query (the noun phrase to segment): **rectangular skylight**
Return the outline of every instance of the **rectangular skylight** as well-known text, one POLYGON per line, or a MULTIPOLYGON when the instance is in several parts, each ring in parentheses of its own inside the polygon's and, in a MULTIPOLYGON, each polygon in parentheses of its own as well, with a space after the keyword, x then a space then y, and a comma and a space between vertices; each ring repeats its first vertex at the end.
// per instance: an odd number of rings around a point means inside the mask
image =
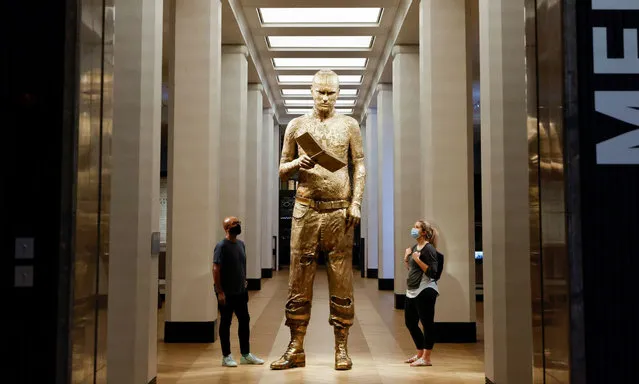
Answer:
MULTIPOLYGON (((287 108, 286 110, 287 114, 298 115, 300 115, 308 113, 312 111, 312 109, 308 108, 287 108)), ((342 114, 352 114, 354 109, 350 108, 338 108, 334 110, 337 111, 335 112, 342 114)))
MULTIPOLYGON (((282 84, 306 84, 310 85, 312 83, 313 75, 278 75, 278 82, 282 84)), ((362 80, 362 75, 338 75, 340 84, 361 84, 362 80)))
POLYGON ((292 68, 311 68, 315 69, 326 68, 359 68, 364 69, 366 66, 367 58, 272 58, 275 69, 292 68))
POLYGON ((270 48, 285 48, 312 49, 335 48, 370 48, 372 44, 373 36, 267 36, 267 41, 270 48))
MULTIPOLYGON (((313 106, 314 101, 310 99, 284 99, 284 106, 313 106)), ((336 106, 354 106, 356 101, 355 99, 340 99, 336 101, 336 106)))
MULTIPOLYGON (((312 97, 310 89, 282 89, 282 96, 305 97, 312 97)), ((352 97, 357 96, 359 90, 355 89, 340 89, 340 97, 352 97)))
POLYGON ((379 23, 382 9, 378 7, 356 8, 259 8, 258 11, 262 24, 350 24, 373 23, 379 23))

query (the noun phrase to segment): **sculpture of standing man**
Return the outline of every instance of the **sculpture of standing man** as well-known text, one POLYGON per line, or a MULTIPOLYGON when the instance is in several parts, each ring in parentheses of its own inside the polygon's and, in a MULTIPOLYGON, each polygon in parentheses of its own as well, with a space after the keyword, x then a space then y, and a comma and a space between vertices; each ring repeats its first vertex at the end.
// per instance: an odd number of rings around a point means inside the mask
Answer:
POLYGON ((330 70, 321 70, 314 75, 311 90, 315 105, 312 112, 294 119, 288 125, 284 138, 279 171, 281 180, 286 180, 299 169, 299 181, 293 213, 291 237, 291 259, 288 300, 285 306, 286 324, 290 329, 291 337, 288 347, 280 359, 271 364, 271 369, 286 369, 305 366, 304 338, 310 318, 314 276, 316 271, 318 251, 326 251, 330 301, 330 311, 329 324, 334 327, 335 343, 335 370, 347 370, 353 368, 347 349, 348 332, 354 318, 352 255, 354 226, 360 221, 362 200, 365 183, 365 172, 363 146, 359 125, 355 119, 335 112, 335 104, 339 94, 339 82, 337 74, 330 70), (338 161, 352 166, 352 181, 348 165, 332 172, 319 164, 296 141, 305 133, 309 133, 321 147, 338 161))

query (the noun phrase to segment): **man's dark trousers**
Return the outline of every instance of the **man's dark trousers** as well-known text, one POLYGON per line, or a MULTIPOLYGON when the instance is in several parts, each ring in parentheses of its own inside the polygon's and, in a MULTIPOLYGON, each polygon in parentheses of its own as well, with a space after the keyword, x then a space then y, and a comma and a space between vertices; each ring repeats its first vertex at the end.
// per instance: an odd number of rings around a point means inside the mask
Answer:
POLYGON ((225 295, 225 305, 217 304, 221 314, 219 330, 219 335, 223 356, 227 356, 231 353, 230 342, 230 330, 233 314, 234 312, 239 322, 238 333, 241 354, 248 354, 250 351, 249 337, 250 339, 250 318, 248 310, 248 292, 232 295, 225 295))

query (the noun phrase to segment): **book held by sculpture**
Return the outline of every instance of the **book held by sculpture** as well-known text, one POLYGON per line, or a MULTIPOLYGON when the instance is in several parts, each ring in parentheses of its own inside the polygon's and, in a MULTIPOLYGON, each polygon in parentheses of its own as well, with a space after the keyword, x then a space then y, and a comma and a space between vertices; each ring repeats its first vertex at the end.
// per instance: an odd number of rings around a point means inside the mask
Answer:
POLYGON ((324 149, 309 132, 306 132, 296 138, 296 141, 308 156, 318 164, 328 170, 334 172, 346 166, 346 164, 324 149))

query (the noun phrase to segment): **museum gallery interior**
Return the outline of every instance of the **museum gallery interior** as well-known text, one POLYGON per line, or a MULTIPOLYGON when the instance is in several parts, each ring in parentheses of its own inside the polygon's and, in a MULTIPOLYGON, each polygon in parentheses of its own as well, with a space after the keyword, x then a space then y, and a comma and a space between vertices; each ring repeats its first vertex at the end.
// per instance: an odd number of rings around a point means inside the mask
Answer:
POLYGON ((2 249, 10 263, 4 280, 10 285, 8 383, 96 384, 301 383, 588 383, 639 383, 636 370, 639 312, 633 287, 639 263, 639 42, 639 2, 635 0, 331 0, 67 0, 60 2, 19 1, 2 4, 5 23, 2 99, 5 132, 2 249))

